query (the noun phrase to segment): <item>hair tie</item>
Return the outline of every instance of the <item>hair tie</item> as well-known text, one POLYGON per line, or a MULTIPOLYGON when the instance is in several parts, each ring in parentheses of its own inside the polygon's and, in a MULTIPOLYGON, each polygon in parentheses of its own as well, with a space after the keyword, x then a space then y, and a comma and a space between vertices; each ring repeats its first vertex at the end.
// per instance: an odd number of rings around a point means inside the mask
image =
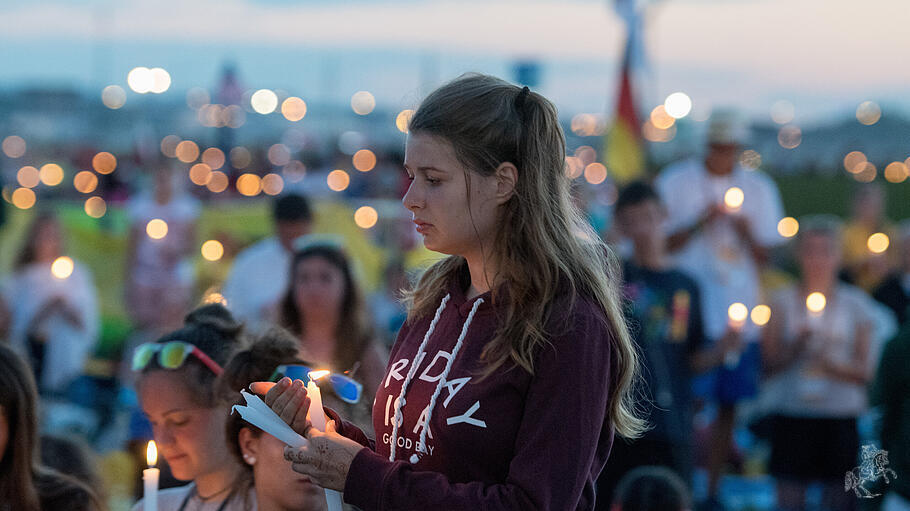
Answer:
POLYGON ((524 86, 517 96, 515 100, 515 108, 521 113, 523 109, 526 100, 530 92, 530 87, 524 86))

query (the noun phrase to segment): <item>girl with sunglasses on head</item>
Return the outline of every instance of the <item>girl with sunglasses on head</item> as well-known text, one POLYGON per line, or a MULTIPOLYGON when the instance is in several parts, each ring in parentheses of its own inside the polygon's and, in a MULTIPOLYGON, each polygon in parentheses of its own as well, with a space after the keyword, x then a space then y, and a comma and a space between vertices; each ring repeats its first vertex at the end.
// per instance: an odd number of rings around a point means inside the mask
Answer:
POLYGON ((336 409, 354 423, 366 431, 372 431, 371 406, 378 385, 385 371, 387 355, 375 339, 369 312, 365 304, 362 293, 354 278, 350 262, 340 247, 330 241, 310 237, 310 242, 303 238, 303 247, 293 255, 290 271, 289 287, 282 302, 280 323, 299 338, 299 357, 311 362, 319 369, 328 369, 336 373, 345 373, 364 385, 364 398, 355 404, 334 400, 336 396, 328 395, 328 406, 336 409))
MULTIPOLYGON (((283 457, 284 443, 271 435, 244 421, 236 412, 227 419, 226 439, 231 452, 249 473, 258 511, 323 511, 327 508, 324 490, 305 476, 293 471, 290 464, 283 457)), ((288 367, 303 363, 297 357, 298 347, 296 339, 284 330, 275 328, 266 332, 247 349, 236 354, 227 365, 217 384, 219 398, 229 406, 246 404, 239 392, 255 381, 269 380, 280 366, 286 372, 288 367)))
MULTIPOLYGON (((159 453, 166 461, 175 479, 192 483, 179 488, 163 490, 159 493, 159 511, 236 511, 252 509, 248 496, 237 490, 244 485, 245 473, 242 466, 232 457, 225 440, 225 424, 230 409, 216 400, 215 383, 232 353, 240 346, 241 327, 226 308, 217 303, 199 307, 186 317, 184 327, 164 336, 154 343, 141 344, 134 352, 131 366, 138 374, 137 386, 142 410, 150 422, 159 453)), ((141 500, 133 509, 142 510, 141 500)))
POLYGON ((630 388, 638 370, 637 356, 623 317, 615 259, 572 204, 565 164, 565 140, 554 105, 542 96, 488 75, 466 75, 430 93, 410 120, 404 168, 412 182, 403 200, 427 248, 450 255, 429 268, 408 295, 408 319, 399 334, 373 407, 374 441, 332 411, 327 433, 314 431, 306 419, 310 400, 300 382, 283 379, 264 396, 267 404, 310 442, 305 447, 284 451, 296 470, 326 488, 343 491, 345 501, 368 511, 380 509, 511 510, 593 510, 597 477, 607 461, 614 434, 636 438, 645 426, 635 411, 630 388))

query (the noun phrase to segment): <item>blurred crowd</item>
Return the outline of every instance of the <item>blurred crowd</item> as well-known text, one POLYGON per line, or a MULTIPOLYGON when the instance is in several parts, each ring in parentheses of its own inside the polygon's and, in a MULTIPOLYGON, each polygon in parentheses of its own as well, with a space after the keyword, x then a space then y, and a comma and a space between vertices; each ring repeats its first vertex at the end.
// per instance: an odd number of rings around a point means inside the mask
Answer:
MULTIPOLYGON (((598 509, 689 509, 696 498, 706 510, 730 507, 729 475, 771 477, 777 509, 857 509, 860 491, 888 492, 885 509, 910 509, 910 458, 906 363, 910 334, 910 221, 896 222, 885 216, 885 195, 878 183, 857 184, 849 219, 820 215, 788 220, 776 185, 768 175, 740 164, 746 125, 731 112, 717 112, 711 119, 704 153, 661 170, 654 179, 625 184, 605 204, 598 187, 579 187, 577 199, 622 260, 629 325, 642 355, 641 403, 653 428, 631 443, 617 437, 598 486, 598 509), (875 448, 890 452, 890 468, 902 476, 887 484, 858 477, 845 492, 845 475, 875 456, 875 448)), ((396 223, 376 240, 386 252, 379 284, 369 291, 358 268, 360 252, 330 226, 315 231, 319 213, 312 194, 289 187, 270 201, 270 234, 243 248, 224 239, 226 274, 201 278, 192 262, 199 244, 198 219, 211 200, 229 201, 241 196, 183 191, 182 175, 168 162, 147 173, 148 183, 123 203, 129 223, 122 300, 130 326, 116 342, 113 370, 95 371, 104 321, 98 298, 112 276, 96 272, 66 249, 63 219, 51 207, 33 211, 10 270, 0 280, 0 499, 33 486, 23 497, 35 509, 128 509, 141 495, 146 446, 154 430, 174 463, 162 465, 162 501, 205 502, 210 498, 235 499, 239 510, 250 494, 229 484, 243 473, 263 509, 323 509, 322 490, 290 471, 263 470, 264 460, 282 460, 282 443, 237 419, 213 412, 237 401, 239 391, 253 381, 275 379, 297 367, 324 368, 339 376, 326 401, 369 432, 374 391, 386 369, 387 349, 406 316, 399 297, 414 266, 406 261, 416 242, 410 222, 396 223), (205 366, 169 378, 148 368, 181 368, 187 359, 201 360, 205 366), (163 222, 166 234, 156 235, 153 222, 163 222), (296 484, 307 491, 285 491, 296 484)), ((356 176, 348 195, 397 196, 404 190, 394 155, 385 155, 377 171, 356 176)), ((124 186, 114 182, 107 193, 114 198, 124 186)))

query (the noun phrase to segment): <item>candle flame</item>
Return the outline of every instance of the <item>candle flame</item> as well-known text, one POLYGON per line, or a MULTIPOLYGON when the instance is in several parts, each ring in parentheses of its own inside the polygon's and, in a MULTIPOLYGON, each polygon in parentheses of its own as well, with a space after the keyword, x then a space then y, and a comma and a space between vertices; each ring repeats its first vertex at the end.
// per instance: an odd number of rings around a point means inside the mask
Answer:
POLYGON ((826 306, 826 299, 825 295, 819 292, 814 292, 809 294, 806 300, 806 306, 809 311, 817 314, 823 312, 826 306))
POLYGON ((735 322, 740 323, 745 322, 749 315, 749 311, 747 307, 743 304, 738 302, 731 305, 728 309, 728 315, 730 319, 735 322))
POLYGON ((754 324, 758 326, 762 326, 766 325, 769 321, 771 316, 771 310, 769 306, 762 304, 758 305, 752 309, 750 316, 754 324))
POLYGON ((316 371, 312 371, 308 373, 308 376, 310 380, 315 382, 317 380, 331 373, 327 370, 318 370, 316 371))
POLYGON ((148 444, 147 449, 147 464, 151 467, 157 464, 157 448, 154 440, 150 440, 148 444))

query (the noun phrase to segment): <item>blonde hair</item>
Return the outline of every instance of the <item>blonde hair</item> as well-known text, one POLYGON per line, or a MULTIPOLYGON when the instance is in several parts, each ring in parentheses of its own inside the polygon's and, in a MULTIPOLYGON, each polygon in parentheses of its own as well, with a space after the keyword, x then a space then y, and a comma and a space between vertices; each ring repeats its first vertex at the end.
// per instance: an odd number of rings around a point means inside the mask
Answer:
MULTIPOLYGON (((437 89, 424 100, 411 119, 408 131, 438 137, 450 143, 461 165, 480 175, 489 176, 504 162, 512 162, 519 171, 513 197, 501 208, 500 224, 508 228, 498 229, 492 247, 482 251, 495 259, 499 271, 494 280, 507 283, 508 293, 494 292, 493 303, 503 300, 500 329, 483 351, 484 377, 511 362, 533 374, 535 353, 548 342, 546 327, 550 318, 550 305, 565 285, 572 299, 581 294, 600 306, 612 337, 613 386, 609 400, 608 416, 619 435, 629 438, 638 437, 645 428, 634 402, 633 385, 638 379, 638 355, 627 328, 621 304, 618 263, 610 250, 594 232, 571 201, 570 181, 565 172, 565 139, 554 104, 542 96, 488 75, 466 74, 437 89)), ((413 288, 404 293, 409 322, 432 313, 449 282, 465 270, 466 262, 461 256, 449 256, 427 269, 413 288)))

